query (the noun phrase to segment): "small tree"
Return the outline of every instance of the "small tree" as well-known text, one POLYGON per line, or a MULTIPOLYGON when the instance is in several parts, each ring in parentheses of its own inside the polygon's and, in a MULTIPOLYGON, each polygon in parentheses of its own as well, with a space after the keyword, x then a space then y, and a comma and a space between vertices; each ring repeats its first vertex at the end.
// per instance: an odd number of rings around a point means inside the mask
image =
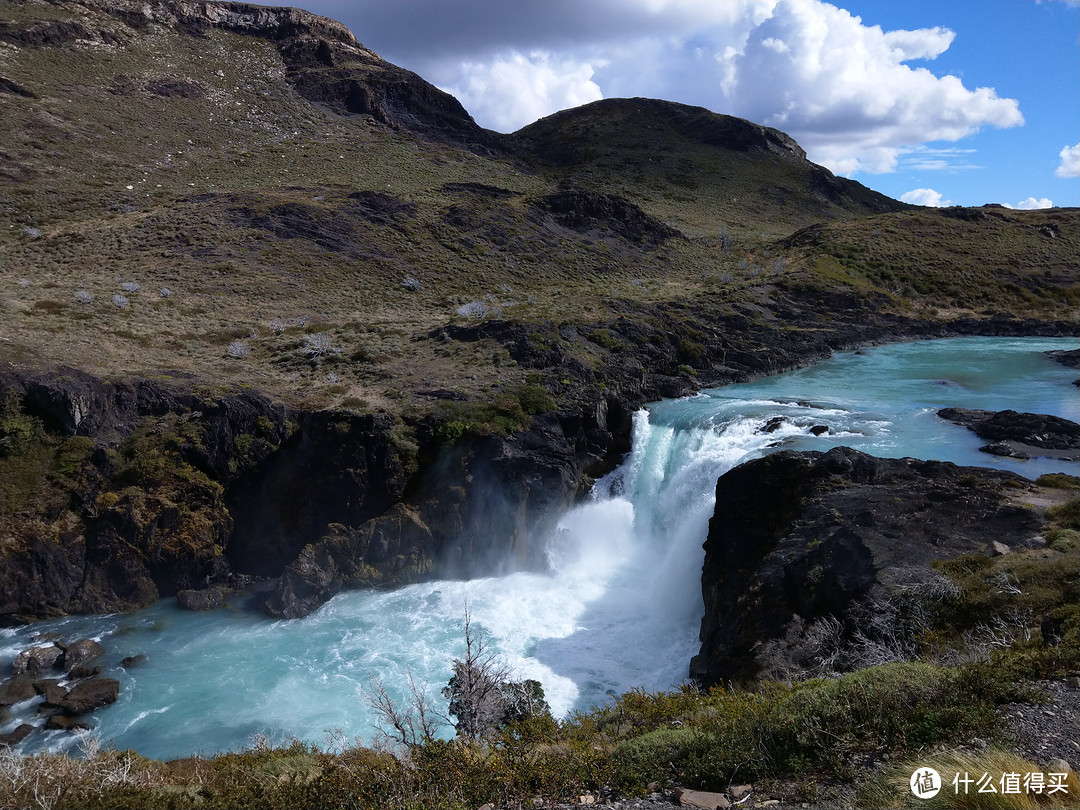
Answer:
POLYGON ((459 737, 474 741, 487 737, 509 724, 535 717, 545 717, 553 723, 541 684, 536 680, 509 681, 510 669, 488 647, 481 629, 473 624, 466 604, 464 626, 466 649, 464 658, 453 660, 453 676, 441 693, 450 702, 445 715, 434 709, 424 688, 417 685, 410 670, 408 674, 408 693, 402 702, 394 702, 379 679, 373 679, 368 686, 359 688, 366 702, 378 718, 379 740, 395 747, 411 748, 435 737, 442 724, 453 723, 459 737))
POLYGON ((390 742, 392 746, 414 747, 434 737, 448 719, 434 710, 430 703, 425 686, 418 686, 410 669, 408 675, 409 695, 401 705, 392 699, 379 679, 372 679, 370 687, 359 687, 366 702, 379 718, 377 742, 390 742))
POLYGON ((508 682, 510 671, 487 646, 482 630, 473 626, 467 604, 465 610, 465 631, 466 650, 464 659, 456 659, 453 663, 453 676, 441 692, 449 701, 448 714, 456 719, 456 727, 458 735, 474 740, 488 735, 503 723, 507 708, 507 700, 502 687, 508 682))

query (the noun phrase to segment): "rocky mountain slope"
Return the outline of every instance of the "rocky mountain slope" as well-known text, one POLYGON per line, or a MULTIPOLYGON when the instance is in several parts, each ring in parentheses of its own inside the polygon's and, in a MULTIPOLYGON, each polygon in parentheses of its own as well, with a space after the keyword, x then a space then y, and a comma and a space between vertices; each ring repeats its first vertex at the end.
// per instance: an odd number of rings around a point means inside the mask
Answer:
POLYGON ((268 605, 277 615, 303 615, 340 587, 389 584, 442 573, 538 563, 533 537, 627 448, 632 411, 648 400, 805 364, 838 348, 905 337, 953 334, 1073 334, 1077 331, 1080 215, 1074 210, 914 209, 815 166, 787 135, 752 123, 660 100, 608 100, 554 115, 507 137, 481 129, 455 99, 377 56, 338 23, 296 10, 227 3, 12 0, 0 15, 2 337, 4 364, 0 376, 1 612, 6 620, 68 612, 128 609, 189 588, 284 574, 268 605), (462 540, 481 517, 505 527, 497 548, 476 548, 462 540), (303 494, 303 509, 283 508, 285 494, 303 494))

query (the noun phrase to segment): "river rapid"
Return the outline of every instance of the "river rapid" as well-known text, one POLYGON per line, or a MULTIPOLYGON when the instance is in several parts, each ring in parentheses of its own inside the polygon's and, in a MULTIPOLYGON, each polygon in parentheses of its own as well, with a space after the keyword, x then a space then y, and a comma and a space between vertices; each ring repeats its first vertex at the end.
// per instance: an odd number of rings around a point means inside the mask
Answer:
MULTIPOLYGON (((556 716, 611 700, 609 695, 637 687, 653 690, 678 685, 697 649, 702 607, 700 572, 717 477, 740 462, 778 449, 825 450, 842 444, 884 457, 914 456, 1012 470, 1032 479, 1052 470, 1080 474, 1077 462, 1001 459, 977 451, 984 442, 967 429, 939 420, 935 410, 947 406, 1046 413, 1080 421, 1076 371, 1053 362, 1044 351, 1076 348, 1076 339, 961 338, 896 344, 842 354, 811 367, 749 383, 708 390, 692 398, 655 403, 635 415, 633 449, 621 466, 596 484, 589 499, 565 514, 548 544, 549 571, 467 581, 436 581, 392 590, 341 593, 304 620, 274 621, 239 602, 230 609, 198 614, 179 611, 172 599, 133 614, 73 617, 0 631, 0 671, 7 672, 16 653, 44 634, 97 639, 107 648, 103 673, 122 682, 119 701, 89 716, 100 741, 161 759, 245 748, 257 733, 277 742, 297 738, 322 745, 340 730, 348 741, 369 742, 375 720, 358 691, 376 677, 396 696, 410 673, 436 698, 450 676, 450 661, 463 653, 462 622, 466 603, 474 621, 518 677, 540 680, 556 716), (144 654, 142 665, 124 670, 121 658, 144 654), (813 435, 814 426, 827 426, 827 434, 813 435), (781 416, 775 431, 762 429, 781 416)), ((76 747, 77 736, 58 731, 32 734, 17 751, 76 747)), ((35 716, 37 699, 16 706, 2 733, 35 716)))

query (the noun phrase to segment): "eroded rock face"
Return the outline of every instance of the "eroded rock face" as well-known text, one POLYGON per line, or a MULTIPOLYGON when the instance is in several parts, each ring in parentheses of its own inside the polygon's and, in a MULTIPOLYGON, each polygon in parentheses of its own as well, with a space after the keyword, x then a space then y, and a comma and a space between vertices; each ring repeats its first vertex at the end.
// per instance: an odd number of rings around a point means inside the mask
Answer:
POLYGON ((848 624, 889 587, 934 577, 930 561, 983 551, 990 539, 1010 547, 1027 545, 1036 537, 1043 520, 1031 510, 1012 504, 1009 499, 1031 483, 1013 474, 934 461, 879 459, 845 447, 827 453, 782 451, 737 467, 718 479, 716 505, 706 542, 702 581, 705 609, 701 631, 702 651, 692 661, 691 676, 707 684, 756 677, 765 666, 760 656, 767 647, 780 656, 800 628, 828 615, 848 624))
POLYGON ((512 437, 470 437, 440 452, 420 478, 415 495, 357 526, 334 524, 317 542, 307 545, 285 570, 265 606, 271 615, 293 618, 305 615, 342 589, 360 587, 391 587, 434 577, 473 577, 544 566, 543 541, 558 514, 573 502, 590 455, 578 453, 575 443, 568 439, 559 420, 553 415, 536 418, 531 429, 512 437))

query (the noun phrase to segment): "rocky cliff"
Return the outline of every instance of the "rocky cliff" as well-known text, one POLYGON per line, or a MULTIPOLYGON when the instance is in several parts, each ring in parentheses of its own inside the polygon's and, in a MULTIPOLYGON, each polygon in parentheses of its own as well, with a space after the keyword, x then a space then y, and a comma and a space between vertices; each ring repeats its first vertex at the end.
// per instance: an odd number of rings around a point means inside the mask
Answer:
POLYGON ((122 46, 134 36, 154 26, 173 29, 189 36, 207 38, 213 29, 265 39, 276 44, 285 67, 287 80, 302 97, 345 115, 369 115, 380 122, 434 140, 462 144, 480 150, 489 150, 495 141, 494 135, 477 126, 458 101, 413 73, 393 65, 359 43, 349 29, 341 23, 296 8, 263 6, 237 2, 185 2, 166 0, 135 4, 121 0, 72 0, 92 16, 87 20, 0 24, 0 40, 21 47, 44 48, 67 47, 78 43, 122 46), (92 23, 102 14, 115 19, 116 25, 103 27, 92 23))
POLYGON ((107 382, 72 368, 58 371, 1 376, 0 460, 5 464, 4 541, 0 557, 0 614, 6 622, 76 612, 107 612, 137 608, 180 591, 283 575, 267 605, 272 614, 301 617, 344 587, 396 585, 435 575, 473 576, 542 564, 542 546, 533 540, 578 493, 587 470, 621 448, 628 426, 609 420, 604 402, 584 415, 541 415, 519 433, 473 432, 448 438, 437 436, 434 422, 407 425, 390 417, 339 411, 309 412, 286 407, 256 392, 206 389, 181 376, 107 382))
MULTIPOLYGON (((800 672, 829 671, 829 659, 843 654, 854 638, 883 654, 910 657, 912 639, 927 628, 909 615, 915 596, 931 594, 942 580, 931 563, 971 553, 1000 553, 1037 546, 1045 517, 1022 502, 1039 487, 1014 474, 935 461, 876 458, 848 448, 837 448, 826 453, 782 451, 737 467, 718 479, 716 505, 705 546, 702 586, 705 604, 700 653, 691 664, 691 676, 707 684, 800 672)), ((849 661, 850 669, 882 661, 849 661)))

